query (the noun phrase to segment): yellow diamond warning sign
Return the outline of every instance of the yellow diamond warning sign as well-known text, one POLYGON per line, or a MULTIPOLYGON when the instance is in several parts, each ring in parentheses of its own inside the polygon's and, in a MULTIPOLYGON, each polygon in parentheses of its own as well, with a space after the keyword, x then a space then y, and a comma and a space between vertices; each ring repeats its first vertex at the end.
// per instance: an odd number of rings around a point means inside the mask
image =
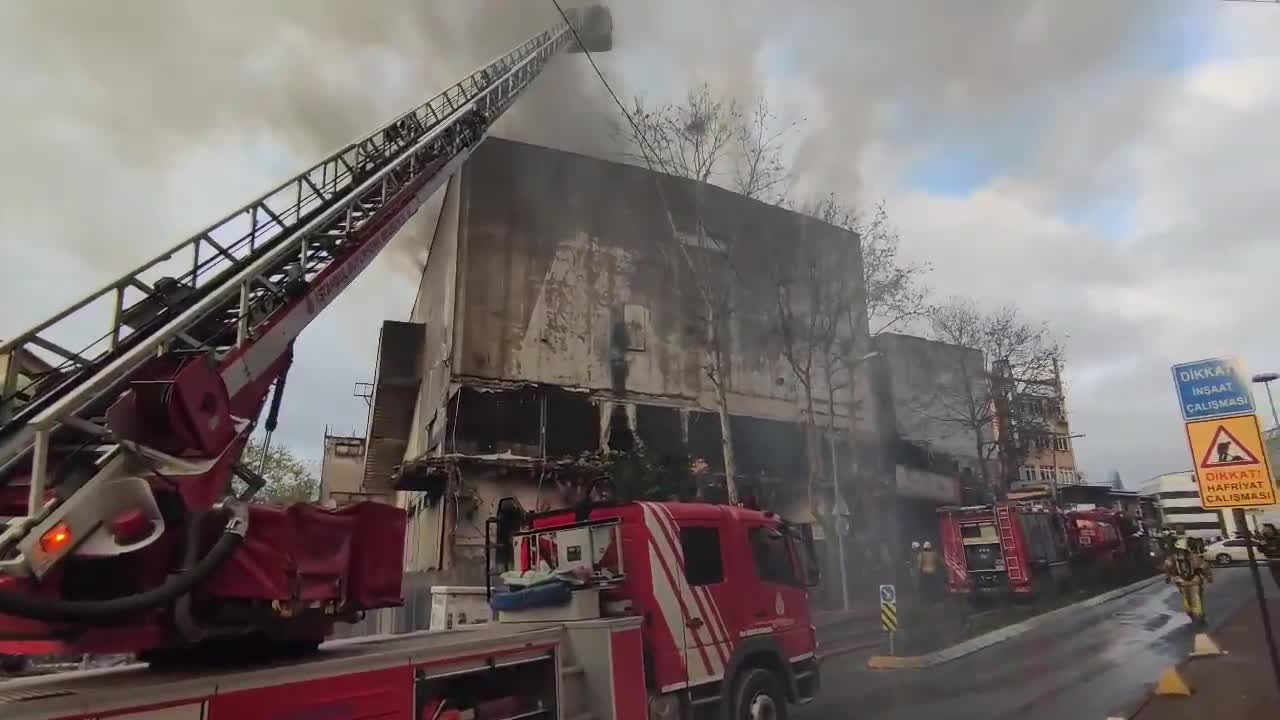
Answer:
POLYGON ((1196 462, 1196 473, 1203 507, 1208 509, 1264 506, 1276 503, 1276 492, 1263 447, 1259 424, 1255 415, 1249 414, 1187 423, 1186 431, 1193 458, 1196 462))

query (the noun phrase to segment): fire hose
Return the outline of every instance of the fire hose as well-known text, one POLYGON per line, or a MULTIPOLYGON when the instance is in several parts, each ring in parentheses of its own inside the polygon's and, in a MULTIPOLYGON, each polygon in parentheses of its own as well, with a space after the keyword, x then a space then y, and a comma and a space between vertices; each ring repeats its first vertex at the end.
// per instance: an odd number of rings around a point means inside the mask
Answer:
POLYGON ((231 514, 220 537, 203 557, 185 572, 172 575, 162 584, 140 593, 105 600, 85 601, 65 600, 19 591, 0 591, 0 613, 46 622, 64 622, 89 624, 107 621, 119 616, 156 607, 172 601, 191 591, 195 586, 207 578, 230 557, 244 539, 248 526, 248 511, 243 503, 230 499, 223 502, 219 508, 231 514))

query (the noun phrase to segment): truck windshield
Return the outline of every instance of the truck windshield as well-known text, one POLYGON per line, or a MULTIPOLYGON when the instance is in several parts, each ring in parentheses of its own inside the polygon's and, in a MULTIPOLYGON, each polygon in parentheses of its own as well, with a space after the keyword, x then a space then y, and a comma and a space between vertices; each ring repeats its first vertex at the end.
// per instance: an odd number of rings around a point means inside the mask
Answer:
POLYGON ((793 562, 791 546, 786 535, 774 528, 759 526, 750 529, 748 533, 749 540, 758 576, 764 581, 792 585, 802 584, 793 562))

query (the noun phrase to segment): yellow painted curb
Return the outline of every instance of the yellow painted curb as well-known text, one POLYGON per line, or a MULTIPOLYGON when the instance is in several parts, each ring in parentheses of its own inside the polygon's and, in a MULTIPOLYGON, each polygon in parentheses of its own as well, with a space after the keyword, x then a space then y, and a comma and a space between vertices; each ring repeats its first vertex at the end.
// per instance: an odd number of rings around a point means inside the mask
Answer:
POLYGON ((926 667, 928 663, 926 657, 922 656, 883 656, 877 655, 869 658, 867 662, 867 666, 872 669, 915 669, 926 667))
POLYGON ((1189 657, 1202 657, 1222 655, 1226 654, 1207 633, 1199 633, 1195 635, 1193 649, 1189 657))
POLYGON ((1167 696, 1172 695, 1188 696, 1192 694, 1192 690, 1187 684, 1178 671, 1176 667, 1170 666, 1162 672, 1156 685, 1155 694, 1167 696))

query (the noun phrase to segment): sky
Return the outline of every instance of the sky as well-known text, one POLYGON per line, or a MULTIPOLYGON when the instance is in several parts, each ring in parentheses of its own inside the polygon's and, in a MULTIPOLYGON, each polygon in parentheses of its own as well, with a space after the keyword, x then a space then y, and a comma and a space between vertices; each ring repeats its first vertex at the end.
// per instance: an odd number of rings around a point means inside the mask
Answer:
MULTIPOLYGON (((786 6, 767 0, 615 0, 616 49, 599 62, 621 96, 667 100, 702 82, 739 99, 764 95, 786 120, 796 120, 794 194, 836 193, 861 206, 882 201, 901 232, 903 254, 932 264, 928 282, 939 299, 958 294, 992 306, 1011 303, 1066 339, 1068 404, 1079 464, 1098 482, 1116 468, 1129 484, 1190 465, 1168 366, 1224 353, 1241 356, 1252 371, 1280 370, 1280 337, 1271 321, 1280 251, 1275 235, 1280 171, 1272 158, 1280 107, 1280 5, 1202 0, 985 0, 965 4, 918 0, 796 0, 786 6)), ((550 0, 256 0, 90 3, 48 0, 0 4, 0 81, 9 101, 0 128, 9 145, 0 173, 0 338, 21 330, 199 229, 330 151, 432 95, 554 20, 550 0)), ((362 434, 367 408, 353 384, 372 379, 380 321, 408 319, 432 215, 426 211, 298 342, 278 437, 313 463, 319 460, 324 432, 362 434)), ((619 152, 617 111, 581 55, 559 57, 497 129, 504 136, 610 157, 619 152)))

